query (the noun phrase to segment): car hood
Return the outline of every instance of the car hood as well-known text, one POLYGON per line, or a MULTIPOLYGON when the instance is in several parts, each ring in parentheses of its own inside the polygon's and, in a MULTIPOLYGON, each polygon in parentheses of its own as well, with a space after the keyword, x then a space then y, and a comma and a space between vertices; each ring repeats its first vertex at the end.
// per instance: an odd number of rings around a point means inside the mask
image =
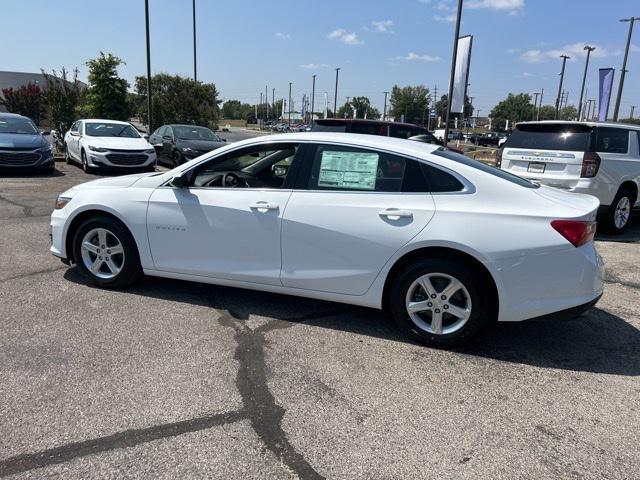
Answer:
POLYGON ((213 141, 203 140, 188 140, 178 139, 177 144, 180 147, 188 147, 201 152, 207 152, 221 147, 227 144, 224 142, 213 141))
POLYGON ((540 186, 540 187, 532 191, 541 196, 555 203, 578 210, 584 214, 584 215, 593 213, 594 215, 600 204, 599 199, 592 195, 566 192, 560 189, 543 185, 540 186))
POLYGON ((4 133, 0 135, 0 148, 37 148, 48 145, 42 136, 38 134, 34 135, 20 134, 14 134, 4 133))
POLYGON ((83 183, 73 187, 70 191, 74 191, 86 189, 103 188, 126 188, 132 186, 140 179, 159 174, 156 172, 147 172, 115 177, 103 178, 83 183))
POLYGON ((105 148, 140 150, 153 148, 152 146, 148 141, 143 138, 131 138, 109 137, 92 137, 88 136, 84 138, 88 145, 105 148))

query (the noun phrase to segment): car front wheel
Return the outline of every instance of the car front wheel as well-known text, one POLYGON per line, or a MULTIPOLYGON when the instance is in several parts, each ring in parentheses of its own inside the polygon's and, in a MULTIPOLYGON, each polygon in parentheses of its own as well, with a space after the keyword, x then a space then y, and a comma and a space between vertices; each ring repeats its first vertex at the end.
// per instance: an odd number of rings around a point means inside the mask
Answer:
POLYGON ((390 293, 390 307, 396 323, 406 332, 428 346, 450 347, 460 345, 467 342, 479 332, 488 322, 491 312, 489 295, 483 287, 483 279, 463 262, 456 259, 433 258, 421 260, 403 269, 395 278, 390 293))
POLYGON ((99 217, 85 222, 76 231, 73 242, 75 263, 83 275, 94 285, 106 288, 123 288, 137 281, 143 275, 135 242, 131 234, 123 224, 109 217, 99 217))

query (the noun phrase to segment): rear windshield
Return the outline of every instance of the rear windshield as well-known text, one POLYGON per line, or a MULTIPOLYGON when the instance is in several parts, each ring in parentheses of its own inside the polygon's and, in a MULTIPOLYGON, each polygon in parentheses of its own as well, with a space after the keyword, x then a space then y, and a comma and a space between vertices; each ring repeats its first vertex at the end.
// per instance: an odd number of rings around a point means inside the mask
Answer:
POLYGON ((524 124, 517 126, 505 143, 504 147, 546 150, 575 151, 587 151, 590 146, 590 140, 592 128, 586 125, 566 124, 524 124))
POLYGON ((439 149, 431 153, 435 155, 445 158, 479 170, 507 181, 526 188, 539 188, 539 185, 531 182, 525 179, 498 168, 488 165, 461 154, 450 151, 450 150, 439 149))

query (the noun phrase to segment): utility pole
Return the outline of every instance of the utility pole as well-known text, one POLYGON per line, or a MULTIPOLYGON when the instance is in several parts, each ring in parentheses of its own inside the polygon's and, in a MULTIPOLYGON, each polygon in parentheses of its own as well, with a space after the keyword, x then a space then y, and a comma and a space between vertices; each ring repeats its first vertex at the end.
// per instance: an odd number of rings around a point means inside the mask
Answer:
MULTIPOLYGON (((261 115, 263 118, 263 125, 264 123, 264 112, 263 95, 261 91, 260 94, 260 111, 261 115)), ((259 120, 258 118, 258 122, 259 124, 259 120)), ((262 129, 262 126, 261 127, 262 129)))
POLYGON ((640 20, 640 17, 630 17, 632 18, 621 19, 620 22, 629 22, 629 28, 627 40, 623 62, 620 80, 617 94, 613 117, 613 121, 615 122, 618 120, 618 116, 620 105, 624 82, 626 71, 626 67, 630 44, 632 36, 633 27, 636 20, 640 20))
POLYGON ((278 118, 277 111, 276 113, 275 96, 275 87, 273 87, 272 90, 272 112, 274 115, 274 121, 276 121, 277 123, 278 118))
POLYGON ((194 81, 197 81, 197 72, 196 39, 196 0, 193 0, 192 3, 193 28, 193 54, 194 76, 194 81))
POLYGON ((315 73, 312 77, 312 85, 311 106, 311 110, 310 123, 312 124, 314 120, 314 116, 315 96, 315 89, 316 77, 315 73))
POLYGON ((540 119, 540 114, 542 105, 544 90, 544 88, 542 88, 540 94, 540 101, 537 112, 537 121, 541 120, 540 119))
POLYGON ((384 93, 384 101, 383 116, 382 120, 384 121, 386 120, 387 104, 387 97, 389 93, 390 92, 386 91, 382 93, 384 93))
POLYGON ((291 92, 292 82, 289 82, 289 88, 288 107, 288 124, 290 127, 291 123, 291 92))
MULTIPOLYGON (((349 105, 349 102, 351 97, 348 96, 344 98, 346 98, 346 105, 349 105)), ((349 111, 345 111, 344 118, 347 118, 348 112, 349 111)))
POLYGON ((153 121, 152 120, 152 95, 151 76, 150 43, 149 18, 149 7, 148 0, 145 0, 145 16, 146 38, 146 46, 147 68, 147 96, 148 132, 149 136, 152 132, 153 121))
POLYGON ((328 115, 328 101, 329 103, 328 96, 328 92, 325 91, 323 94, 324 96, 325 105, 324 108, 324 118, 326 119, 328 115))
POLYGON ((578 121, 582 120, 581 119, 582 107, 583 101, 583 97, 588 69, 589 61, 591 52, 597 48, 588 45, 584 46, 584 50, 587 52, 585 66, 582 83, 580 92, 580 96, 578 104, 578 121))
POLYGON ((455 76, 455 69, 457 58, 457 48, 459 36, 461 19, 463 0, 458 0, 455 29, 453 44, 453 50, 448 92, 447 103, 444 138, 444 145, 448 145, 449 124, 453 91, 455 76))
POLYGON ((534 96, 535 94, 534 107, 534 114, 537 109, 538 101, 538 97, 540 94, 540 92, 533 92, 534 96))
MULTIPOLYGON (((434 84, 434 91, 432 103, 432 108, 437 118, 437 108, 438 96, 437 98, 438 89, 437 84, 434 84)), ((438 121, 438 123, 438 129, 440 126, 438 121)))
MULTIPOLYGON (((476 97, 468 96, 471 108, 471 112, 474 112, 473 111, 473 99, 476 97)), ((467 134, 469 130, 469 125, 471 117, 472 117, 472 113, 471 113, 470 117, 467 120, 467 134)), ((464 111, 464 108, 463 109, 464 111)))
POLYGON ((566 61, 570 57, 564 54, 559 57, 562 58, 562 66, 560 75, 560 79, 557 97, 556 100, 556 107, 555 118, 557 121, 559 114, 561 98, 562 87, 564 76, 566 61))
POLYGON ((269 120, 268 119, 269 113, 268 92, 268 86, 265 86, 265 93, 264 97, 265 109, 265 121, 269 120))
POLYGON ((340 68, 339 67, 335 69, 336 73, 335 83, 334 102, 334 110, 333 114, 334 118, 336 118, 337 112, 337 105, 338 85, 338 81, 340 68))

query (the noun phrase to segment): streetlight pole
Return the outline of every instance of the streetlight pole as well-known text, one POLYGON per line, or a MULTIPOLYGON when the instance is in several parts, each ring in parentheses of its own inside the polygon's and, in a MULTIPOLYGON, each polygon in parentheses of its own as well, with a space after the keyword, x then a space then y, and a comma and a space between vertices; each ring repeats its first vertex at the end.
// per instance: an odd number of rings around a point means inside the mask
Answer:
POLYGON ((269 113, 268 92, 268 86, 265 86, 265 94, 264 98, 265 108, 265 121, 269 120, 268 119, 269 113))
POLYGON ((338 84, 338 81, 340 68, 339 67, 335 69, 336 71, 335 85, 334 100, 334 110, 333 114, 334 118, 336 117, 337 107, 338 84))
POLYGON ((557 97, 556 100, 556 107, 555 118, 557 121, 559 114, 560 106, 562 89, 564 74, 565 70, 566 60, 571 58, 565 54, 564 54, 559 57, 562 58, 562 66, 560 75, 560 79, 557 97))
POLYGON ((621 19, 620 22, 628 22, 630 23, 625 51, 622 68, 619 84, 614 111, 613 118, 614 123, 618 120, 618 116, 624 82, 626 71, 626 67, 630 44, 632 36, 633 27, 636 20, 640 20, 640 17, 630 17, 632 18, 621 19))
POLYGON ((149 7, 148 0, 145 0, 145 16, 146 38, 146 46, 147 68, 147 98, 148 130, 148 134, 152 134, 152 101, 151 78, 150 42, 149 19, 149 7))
POLYGON ((581 120, 583 97, 585 86, 588 69, 589 61, 591 52, 597 48, 588 45, 584 46, 584 50, 587 52, 585 66, 583 77, 578 106, 578 112, 577 116, 579 121, 581 120))
POLYGON ((636 106, 631 105, 633 106, 631 106, 630 115, 630 120, 634 119, 633 118, 634 113, 636 106))
POLYGON ((538 101, 538 97, 540 94, 540 92, 533 92, 534 96, 535 94, 534 107, 534 113, 537 109, 538 101))
POLYGON ((288 124, 290 127, 291 123, 291 92, 292 82, 289 82, 289 87, 288 106, 288 124))
POLYGON ((192 5, 193 27, 193 53, 194 75, 194 81, 197 81, 197 65, 196 42, 196 0, 193 0, 192 5))
MULTIPOLYGON (((455 69, 457 58, 457 50, 460 28, 463 0, 458 0, 456 19, 455 30, 453 44, 453 50, 451 67, 448 92, 446 118, 445 122, 444 143, 446 145, 448 144, 449 124, 451 112, 451 107, 454 84, 455 76, 455 69)), ((463 103, 464 105, 464 98, 463 103)))
POLYGON ((310 123, 312 124, 314 120, 314 116, 315 96, 315 89, 316 77, 315 73, 312 77, 312 86, 311 107, 311 112, 310 123))
POLYGON ((389 93, 390 92, 386 91, 382 93, 384 93, 384 101, 383 116, 382 120, 384 121, 386 120, 387 104, 387 97, 389 93))
POLYGON ((540 94, 540 101, 537 112, 537 121, 541 120, 540 119, 540 114, 542 105, 544 90, 544 88, 542 88, 540 94))

